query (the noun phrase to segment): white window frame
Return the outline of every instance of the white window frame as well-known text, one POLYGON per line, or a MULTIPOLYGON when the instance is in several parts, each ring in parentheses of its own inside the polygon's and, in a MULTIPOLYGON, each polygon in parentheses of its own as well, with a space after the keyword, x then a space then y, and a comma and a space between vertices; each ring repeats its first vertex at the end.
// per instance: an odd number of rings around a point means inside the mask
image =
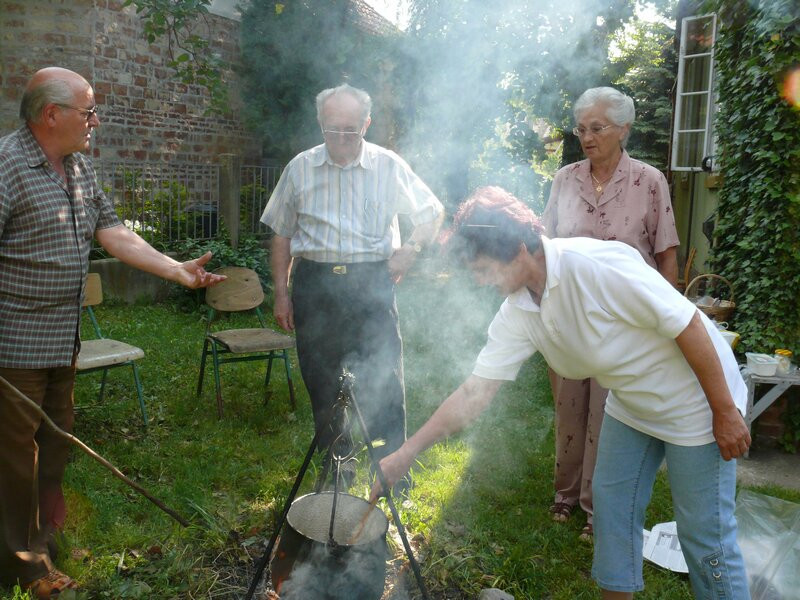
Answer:
POLYGON ((700 163, 705 156, 713 156, 715 149, 715 141, 713 131, 713 116, 716 111, 716 103, 714 87, 715 74, 714 61, 714 48, 716 39, 717 23, 717 17, 715 13, 684 17, 681 24, 681 31, 677 86, 673 125, 671 163, 670 167, 672 171, 684 171, 695 172, 703 170, 700 163), (704 129, 679 129, 682 121, 683 99, 688 96, 705 96, 706 120, 704 129), (687 54, 689 25, 695 21, 711 19, 711 45, 707 52, 687 54), (707 58, 709 62, 708 79, 704 90, 685 91, 685 70, 688 59, 707 58), (681 146, 681 142, 685 141, 685 135, 702 133, 702 151, 698 164, 678 164, 681 146))

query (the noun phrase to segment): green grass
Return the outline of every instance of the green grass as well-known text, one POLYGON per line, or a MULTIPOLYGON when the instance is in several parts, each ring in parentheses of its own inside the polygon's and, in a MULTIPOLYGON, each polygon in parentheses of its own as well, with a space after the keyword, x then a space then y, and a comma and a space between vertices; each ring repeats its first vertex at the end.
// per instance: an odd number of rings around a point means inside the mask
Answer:
MULTIPOLYGON (((106 335, 141 346, 147 354, 140 364, 150 420, 148 433, 143 432, 130 372, 121 368, 112 372, 104 406, 80 409, 74 434, 192 523, 185 529, 76 448, 64 480, 69 510, 66 534, 57 565, 85 585, 82 598, 241 599, 250 582, 253 560, 260 557, 312 438, 312 415, 294 362, 299 408, 290 412, 282 365, 274 369, 270 405, 263 407, 263 373, 251 363, 223 366, 224 419, 217 420, 210 372, 201 399, 194 399, 204 326, 198 314, 186 314, 166 305, 104 305, 97 312, 106 335)), ((474 599, 482 587, 500 587, 520 599, 568 599, 600 597, 590 577, 591 548, 576 541, 583 521, 575 516, 564 526, 553 523, 546 512, 552 498, 553 440, 551 399, 543 361, 535 359, 524 367, 517 381, 506 385, 481 421, 464 434, 426 451, 414 471, 415 485, 400 514, 418 550, 425 579, 433 598, 474 599)), ((413 432, 469 372, 499 298, 489 292, 472 290, 461 278, 424 273, 403 283, 398 296, 404 333, 409 431, 413 432)), ((638 598, 681 600, 691 598, 686 578, 645 565, 646 590, 638 598)), ((648 525, 671 519, 671 503, 665 478, 659 476, 648 515, 648 525)), ((78 377, 75 402, 82 408, 95 403, 101 376, 93 374, 78 377)), ((366 497, 369 489, 364 467, 352 493, 366 497)), ((772 487, 767 493, 800 502, 800 494, 772 487)), ((24 600, 19 591, 0 589, 1 600, 24 600)), ((413 599, 417 593, 413 577, 404 583, 413 599)), ((312 486, 314 469, 304 481, 304 491, 312 486)))

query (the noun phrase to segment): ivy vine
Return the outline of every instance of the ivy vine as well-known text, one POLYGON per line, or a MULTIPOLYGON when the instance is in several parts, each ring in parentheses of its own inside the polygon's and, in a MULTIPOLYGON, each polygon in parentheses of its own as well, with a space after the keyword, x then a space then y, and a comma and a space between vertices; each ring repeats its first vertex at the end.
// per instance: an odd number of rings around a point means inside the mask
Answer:
POLYGON ((740 2, 736 0, 718 0, 708 4, 720 16, 721 24, 716 46, 718 103, 719 109, 716 119, 717 163, 724 178, 719 197, 718 219, 711 259, 713 269, 733 282, 736 290, 735 329, 742 335, 739 350, 771 353, 777 348, 789 348, 800 359, 800 111, 782 96, 782 90, 800 55, 800 28, 798 24, 796 0, 761 0, 757 2, 740 2))

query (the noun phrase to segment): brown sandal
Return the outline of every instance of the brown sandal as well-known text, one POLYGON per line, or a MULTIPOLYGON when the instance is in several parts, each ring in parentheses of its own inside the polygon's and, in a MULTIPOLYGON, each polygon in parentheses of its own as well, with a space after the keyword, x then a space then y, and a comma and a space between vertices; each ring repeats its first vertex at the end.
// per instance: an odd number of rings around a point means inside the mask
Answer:
POLYGON ((553 520, 557 522, 564 522, 568 520, 573 510, 573 506, 563 502, 556 502, 550 507, 549 511, 552 515, 553 520))
POLYGON ((593 526, 591 523, 587 523, 583 528, 579 537, 580 541, 588 543, 592 543, 593 539, 593 526))
POLYGON ((66 589, 78 589, 78 583, 67 575, 55 569, 45 576, 35 580, 25 585, 25 589, 30 591, 34 597, 39 600, 45 600, 54 598, 58 598, 61 592, 66 589))

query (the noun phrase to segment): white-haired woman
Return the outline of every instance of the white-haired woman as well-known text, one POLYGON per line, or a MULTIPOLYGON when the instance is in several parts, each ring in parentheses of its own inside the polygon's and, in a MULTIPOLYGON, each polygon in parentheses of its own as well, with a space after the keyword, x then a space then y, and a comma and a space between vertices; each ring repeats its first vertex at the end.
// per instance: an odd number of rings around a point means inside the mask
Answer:
MULTIPOLYGON (((578 137, 586 159, 563 167, 555 175, 543 221, 548 237, 583 237, 624 242, 636 249, 650 266, 658 270, 669 283, 675 285, 677 281, 676 249, 679 243, 666 178, 656 168, 630 157, 625 148, 635 116, 633 100, 610 86, 587 89, 575 103, 573 109, 576 125, 572 132, 578 137)), ((582 540, 591 540, 593 533, 592 479, 597 452, 597 440, 602 422, 607 391, 593 379, 572 380, 561 377, 550 371, 555 403, 555 498, 550 510, 555 521, 566 521, 578 504, 588 517, 581 535, 582 540)))

